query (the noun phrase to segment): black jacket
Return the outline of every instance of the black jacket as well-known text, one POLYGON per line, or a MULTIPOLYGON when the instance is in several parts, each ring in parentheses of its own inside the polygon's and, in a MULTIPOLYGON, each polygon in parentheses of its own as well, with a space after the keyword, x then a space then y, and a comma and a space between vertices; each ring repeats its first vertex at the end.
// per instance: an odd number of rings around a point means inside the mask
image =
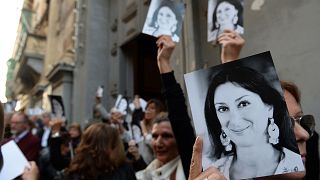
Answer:
POLYGON ((195 134, 192 125, 190 117, 188 115, 187 107, 185 103, 185 98, 181 86, 177 82, 174 76, 174 72, 173 71, 169 73, 161 74, 163 90, 162 91, 163 95, 165 98, 168 109, 169 118, 176 140, 179 152, 184 170, 185 176, 188 177, 189 171, 192 155, 193 145, 195 141, 195 134))

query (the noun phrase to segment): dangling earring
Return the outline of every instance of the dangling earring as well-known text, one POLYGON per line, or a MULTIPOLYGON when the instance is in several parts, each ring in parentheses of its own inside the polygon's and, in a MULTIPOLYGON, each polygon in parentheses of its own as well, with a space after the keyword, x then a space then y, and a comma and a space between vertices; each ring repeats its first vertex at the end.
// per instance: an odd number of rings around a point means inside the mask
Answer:
POLYGON ((170 29, 171 33, 174 34, 174 32, 175 32, 177 28, 177 24, 173 24, 171 28, 170 29))
POLYGON ((279 129, 277 125, 277 124, 274 123, 274 119, 273 118, 269 118, 267 119, 271 122, 270 123, 268 126, 269 144, 270 143, 274 145, 278 144, 279 142, 279 129))
POLYGON ((232 20, 232 22, 235 26, 237 24, 238 20, 238 16, 236 14, 232 20))
POLYGON ((220 28, 220 24, 217 22, 215 22, 215 25, 218 30, 220 28))
POLYGON ((225 149, 226 152, 230 152, 232 149, 232 147, 230 139, 227 135, 223 129, 222 128, 222 132, 220 136, 220 140, 225 149))

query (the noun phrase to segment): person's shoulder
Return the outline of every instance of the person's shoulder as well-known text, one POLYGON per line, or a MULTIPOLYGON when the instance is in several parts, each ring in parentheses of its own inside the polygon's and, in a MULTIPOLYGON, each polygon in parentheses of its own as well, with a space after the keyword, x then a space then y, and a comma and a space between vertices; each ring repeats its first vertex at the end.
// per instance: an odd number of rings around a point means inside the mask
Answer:
POLYGON ((32 141, 35 142, 36 141, 40 141, 40 139, 36 136, 31 133, 31 131, 29 131, 25 136, 25 137, 20 140, 23 140, 24 139, 28 141, 32 141))
POLYGON ((12 140, 14 139, 12 138, 6 138, 0 142, 0 147, 12 140))
POLYGON ((156 159, 154 159, 146 168, 137 172, 136 171, 136 175, 137 179, 146 179, 146 177, 151 177, 151 172, 155 170, 159 165, 159 161, 156 159))
POLYGON ((281 160, 276 170, 275 174, 280 174, 292 172, 304 171, 305 170, 304 167, 300 154, 298 154, 286 148, 283 148, 282 151, 281 160))
POLYGON ((118 171, 122 173, 129 174, 134 173, 134 170, 131 164, 127 163, 123 164, 123 165, 119 167, 118 171))
POLYGON ((34 135, 30 132, 28 134, 29 138, 25 140, 29 141, 28 142, 28 144, 29 144, 35 148, 37 147, 37 149, 39 145, 40 147, 41 142, 40 138, 34 135))
POLYGON ((117 180, 121 179, 132 180, 136 180, 136 178, 134 170, 131 164, 126 163, 120 166, 111 173, 107 174, 105 174, 99 179, 102 180, 117 180))

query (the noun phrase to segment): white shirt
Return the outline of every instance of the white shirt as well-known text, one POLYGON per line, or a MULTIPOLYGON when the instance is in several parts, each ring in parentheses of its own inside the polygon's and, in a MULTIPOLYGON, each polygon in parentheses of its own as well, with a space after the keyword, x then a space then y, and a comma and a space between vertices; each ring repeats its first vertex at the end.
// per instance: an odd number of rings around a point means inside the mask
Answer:
POLYGON ((44 126, 44 132, 42 136, 41 142, 41 146, 43 147, 47 147, 48 145, 48 140, 51 130, 51 128, 44 126))
POLYGON ((174 170, 176 170, 175 177, 175 179, 180 180, 184 180, 186 179, 184 173, 181 161, 180 156, 177 156, 176 158, 165 164, 160 167, 159 168, 160 162, 156 159, 150 163, 146 169, 139 171, 136 174, 137 180, 170 180, 170 176, 174 170))
POLYGON ((24 137, 26 136, 29 131, 30 130, 26 130, 24 131, 18 135, 19 136, 14 137, 14 141, 17 143, 24 137))

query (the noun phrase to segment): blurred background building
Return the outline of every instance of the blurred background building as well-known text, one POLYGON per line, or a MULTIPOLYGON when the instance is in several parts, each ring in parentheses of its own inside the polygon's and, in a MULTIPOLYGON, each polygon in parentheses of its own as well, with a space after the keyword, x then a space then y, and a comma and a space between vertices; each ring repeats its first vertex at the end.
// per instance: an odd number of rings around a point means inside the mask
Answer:
MULTIPOLYGON (((68 120, 83 123, 92 117, 92 110, 96 90, 99 85, 104 85, 103 104, 109 109, 113 106, 116 96, 120 93, 131 99, 136 93, 146 99, 161 96, 161 86, 156 61, 157 48, 154 39, 141 33, 148 9, 151 0, 25 0, 23 8, 13 57, 8 61, 7 90, 6 95, 9 100, 19 100, 21 110, 39 106, 44 108, 48 107, 47 94, 62 95, 68 120)), ((294 0, 270 1, 258 0, 245 0, 244 5, 244 23, 246 44, 241 55, 243 57, 270 50, 272 54, 280 78, 296 82, 303 92, 302 101, 305 113, 315 114, 319 125, 320 110, 319 82, 315 78, 320 77, 319 66, 320 53, 318 49, 320 27, 319 23, 320 1, 314 0, 306 1, 294 0)), ((207 43, 207 0, 185 0, 186 10, 181 38, 174 53, 172 62, 178 81, 183 84, 183 74, 192 71, 219 64, 219 47, 207 43)))

